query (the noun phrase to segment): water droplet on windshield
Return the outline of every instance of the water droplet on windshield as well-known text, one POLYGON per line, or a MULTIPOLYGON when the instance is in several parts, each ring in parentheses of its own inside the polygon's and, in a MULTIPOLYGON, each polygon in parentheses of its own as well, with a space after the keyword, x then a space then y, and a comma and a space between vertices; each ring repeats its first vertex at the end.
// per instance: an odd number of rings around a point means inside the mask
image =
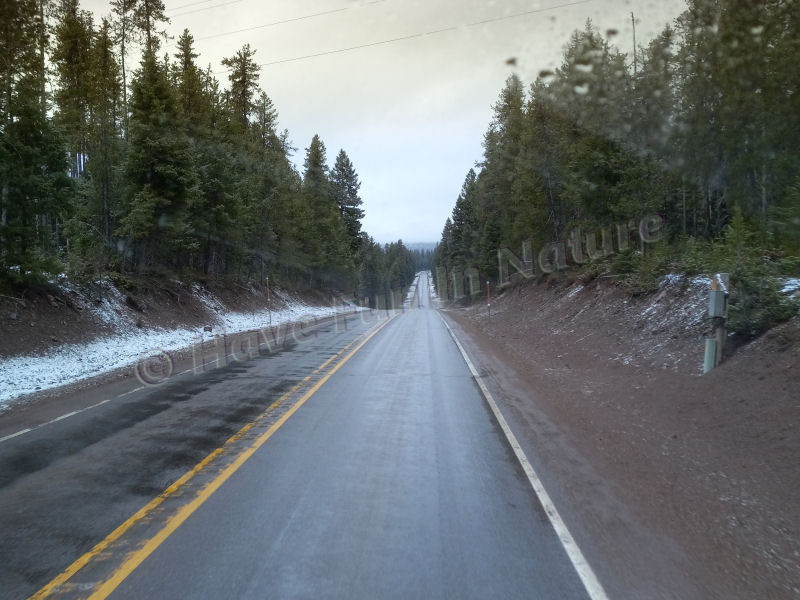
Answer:
POLYGON ((544 83, 548 83, 553 80, 555 76, 554 72, 548 69, 539 71, 538 78, 544 83))
POLYGON ((612 28, 607 30, 606 31, 606 35, 609 39, 615 36, 619 33, 617 29, 612 28))
POLYGON ((758 25, 750 28, 750 33, 755 36, 758 36, 762 34, 764 30, 764 26, 762 25, 758 25))
POLYGON ((578 71, 584 73, 588 73, 592 72, 593 68, 593 64, 589 63, 575 63, 574 67, 578 71))
POLYGON ((573 89, 575 93, 580 95, 584 95, 588 94, 589 88, 589 84, 587 83, 582 83, 584 84, 575 85, 573 89))

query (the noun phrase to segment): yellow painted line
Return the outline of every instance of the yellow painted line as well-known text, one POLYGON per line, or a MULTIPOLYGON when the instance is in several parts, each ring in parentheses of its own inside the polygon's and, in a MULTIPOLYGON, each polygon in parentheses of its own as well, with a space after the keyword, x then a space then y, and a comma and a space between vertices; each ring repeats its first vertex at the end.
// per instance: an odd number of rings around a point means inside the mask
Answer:
MULTIPOLYGON (((91 594, 90 600, 104 599, 193 513, 237 470, 335 373, 373 337, 395 317, 393 315, 365 338, 301 397, 290 409, 250 446, 246 449, 212 481, 208 483, 192 501, 184 506, 166 522, 163 528, 151 538, 138 550, 129 554, 121 566, 91 594)), ((255 426, 264 415, 278 406, 312 377, 350 348, 351 344, 331 357, 269 407, 258 419, 246 425, 222 446, 214 451, 126 521, 88 552, 79 558, 63 572, 32 596, 31 600, 45 598, 57 588, 65 583, 98 555, 104 551, 140 520, 144 518, 168 498, 174 494, 222 453, 226 447, 242 438, 245 433, 255 426)))
POLYGON ((247 424, 235 434, 228 439, 223 446, 215 450, 189 471, 178 479, 163 492, 138 511, 88 552, 83 555, 58 576, 32 596, 29 600, 36 600, 47 597, 55 588, 65 583, 74 575, 94 558, 105 550, 138 522, 149 515, 156 508, 166 500, 181 490, 189 481, 217 458, 228 447, 239 440, 251 429, 268 413, 276 408, 295 392, 315 374, 323 369, 351 346, 349 345, 340 352, 332 356, 318 367, 308 376, 285 393, 275 402, 266 409, 256 420, 247 424))

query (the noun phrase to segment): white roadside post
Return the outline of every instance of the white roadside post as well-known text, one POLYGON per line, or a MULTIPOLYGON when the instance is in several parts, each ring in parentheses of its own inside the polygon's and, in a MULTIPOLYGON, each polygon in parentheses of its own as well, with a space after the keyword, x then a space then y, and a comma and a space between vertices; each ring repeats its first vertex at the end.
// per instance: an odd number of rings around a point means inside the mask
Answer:
POLYGON ((706 338, 705 343, 705 351, 703 371, 707 373, 720 364, 727 335, 725 324, 728 316, 729 274, 725 273, 719 273, 712 276, 709 295, 708 316, 713 319, 712 328, 712 337, 706 338))

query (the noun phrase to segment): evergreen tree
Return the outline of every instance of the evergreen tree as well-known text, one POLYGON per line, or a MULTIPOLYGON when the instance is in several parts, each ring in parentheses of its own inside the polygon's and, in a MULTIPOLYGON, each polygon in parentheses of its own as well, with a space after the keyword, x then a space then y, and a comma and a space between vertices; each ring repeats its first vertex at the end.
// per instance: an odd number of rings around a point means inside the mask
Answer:
POLYGON ((254 116, 252 126, 253 136, 256 144, 261 150, 266 152, 284 154, 284 149, 277 131, 277 122, 278 114, 271 100, 263 90, 254 104, 253 110, 254 116))
POLYGON ((67 224, 70 246, 70 267, 73 272, 88 277, 104 272, 112 260, 113 234, 121 207, 121 186, 119 168, 123 151, 121 139, 120 120, 121 88, 119 66, 116 60, 110 23, 104 18, 92 44, 86 76, 88 90, 87 101, 89 118, 88 122, 86 174, 89 178, 83 193, 76 198, 74 216, 67 224))
POLYGON ((246 43, 233 57, 223 59, 222 64, 229 69, 229 75, 230 89, 228 93, 228 108, 233 129, 242 134, 247 132, 252 114, 255 108, 254 101, 259 91, 258 81, 260 68, 253 58, 256 52, 246 43))
POLYGON ((55 43, 51 58, 55 68, 58 87, 54 94, 57 111, 56 122, 62 130, 70 151, 71 164, 70 173, 74 178, 83 174, 87 157, 89 129, 89 101, 92 45, 94 36, 91 14, 80 9, 78 0, 59 0, 55 10, 56 21, 55 32, 55 43))
POLYGON ((362 201, 358 193, 361 185, 353 165, 343 148, 338 154, 333 168, 330 175, 331 188, 334 200, 338 207, 340 218, 350 238, 350 249, 355 254, 360 240, 361 220, 364 216, 364 212, 361 208, 362 201))
POLYGON ((185 29, 177 41, 176 63, 174 76, 176 81, 176 93, 183 120, 192 128, 211 127, 212 99, 209 94, 208 84, 205 80, 206 76, 199 68, 196 63, 198 55, 194 50, 194 39, 187 28, 185 29))
POLYGON ((474 252, 478 237, 479 229, 476 212, 477 188, 477 176, 474 169, 469 169, 452 213, 451 227, 449 233, 449 243, 452 247, 451 252, 457 259, 460 267, 471 266, 475 260, 474 252))
POLYGON ((65 150, 63 141, 46 116, 46 100, 43 96, 42 83, 43 78, 42 49, 46 41, 41 5, 33 0, 21 0, 2 4, 0 11, 1 34, 0 39, 0 115, 0 277, 18 282, 58 268, 54 260, 60 245, 64 220, 69 217, 71 186, 66 174, 65 150))
POLYGON ((132 85, 131 139, 124 170, 127 186, 125 215, 121 220, 118 234, 129 241, 129 261, 140 273, 160 266, 177 269, 185 265, 186 252, 185 225, 187 200, 196 183, 192 158, 188 142, 183 131, 176 99, 164 66, 159 64, 152 52, 146 51, 139 70, 132 85))
POLYGON ((129 113, 128 104, 128 89, 127 66, 126 60, 131 44, 137 41, 137 32, 133 25, 133 15, 139 0, 111 0, 112 12, 116 18, 113 24, 117 43, 119 44, 121 74, 122 78, 122 124, 124 134, 127 138, 128 132, 129 113))
POLYGON ((131 7, 132 15, 131 24, 139 30, 145 42, 144 51, 155 54, 158 50, 160 45, 159 37, 164 37, 166 40, 166 33, 163 29, 159 29, 159 23, 168 23, 169 20, 165 13, 165 6, 163 0, 135 0, 131 7))
POLYGON ((338 270, 346 259, 347 241, 344 236, 344 230, 338 212, 338 207, 333 197, 326 157, 325 145, 316 134, 306 150, 302 189, 310 220, 304 245, 308 248, 311 269, 316 277, 322 277, 324 273, 338 270))
POLYGON ((639 153, 653 155, 669 160, 669 156, 673 133, 671 125, 675 112, 675 84, 673 74, 675 67, 674 51, 675 33, 668 25, 640 54, 641 60, 635 83, 635 102, 632 116, 634 123, 629 137, 630 143, 639 153))

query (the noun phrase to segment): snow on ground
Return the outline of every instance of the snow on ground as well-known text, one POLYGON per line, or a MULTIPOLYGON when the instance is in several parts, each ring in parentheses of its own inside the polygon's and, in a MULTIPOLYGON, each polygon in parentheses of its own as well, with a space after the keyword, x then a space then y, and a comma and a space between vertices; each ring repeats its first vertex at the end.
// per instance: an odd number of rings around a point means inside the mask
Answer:
POLYGON ((576 283, 571 290, 567 293, 566 297, 571 299, 579 293, 584 289, 583 285, 579 283, 576 283))
MULTIPOLYGON (((109 302, 96 309, 103 312, 102 318, 117 328, 116 333, 85 344, 64 344, 41 355, 20 356, 0 360, 0 410, 19 396, 57 387, 109 372, 162 352, 168 353, 187 348, 201 339, 203 328, 161 329, 142 330, 137 327, 112 309, 113 302, 109 302)), ((214 333, 234 333, 294 322, 311 320, 353 310, 351 305, 315 307, 277 292, 286 305, 280 310, 265 310, 241 313, 225 311, 217 300, 208 294, 199 295, 217 321, 214 333)))
POLYGON ((404 305, 413 305, 413 301, 417 298, 420 276, 422 272, 418 272, 415 277, 411 285, 409 286, 406 297, 404 301, 404 305))
POLYGON ((787 294, 791 294, 800 289, 800 278, 792 278, 784 281, 783 284, 782 293, 787 294))
POLYGON ((436 289, 434 285, 433 278, 431 271, 427 271, 427 279, 429 292, 432 299, 438 301, 439 299, 436 289))

